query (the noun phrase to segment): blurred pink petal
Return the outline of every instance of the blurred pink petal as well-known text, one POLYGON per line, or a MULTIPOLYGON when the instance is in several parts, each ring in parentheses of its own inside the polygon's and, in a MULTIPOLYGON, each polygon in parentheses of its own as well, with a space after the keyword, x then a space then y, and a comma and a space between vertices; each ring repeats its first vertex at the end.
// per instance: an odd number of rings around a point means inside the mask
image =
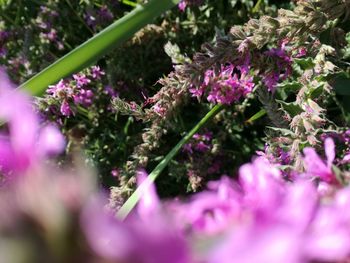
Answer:
POLYGON ((137 209, 138 214, 141 218, 146 220, 152 218, 152 215, 155 215, 159 207, 160 203, 159 198, 158 198, 154 184, 152 183, 147 179, 148 175, 146 171, 144 170, 139 170, 137 173, 137 181, 140 192, 141 197, 138 204, 137 209))
POLYGON ((40 154, 43 156, 57 154, 61 153, 65 148, 65 140, 63 136, 59 130, 55 126, 49 125, 43 128, 40 132, 39 140, 38 145, 38 149, 40 150, 40 154))

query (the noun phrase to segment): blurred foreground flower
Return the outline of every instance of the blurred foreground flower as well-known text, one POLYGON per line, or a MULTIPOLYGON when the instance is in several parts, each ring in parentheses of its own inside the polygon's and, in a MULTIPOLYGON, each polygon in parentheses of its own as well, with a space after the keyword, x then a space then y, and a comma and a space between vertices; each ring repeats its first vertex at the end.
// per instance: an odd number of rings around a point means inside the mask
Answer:
POLYGON ((1 171, 6 173, 15 172, 23 172, 28 168, 35 165, 49 155, 61 153, 65 146, 65 141, 62 135, 56 127, 51 125, 41 127, 38 117, 34 111, 29 97, 22 93, 18 92, 10 82, 4 72, 0 70, 0 120, 7 122, 8 131, 1 131, 0 136, 0 163, 1 171))

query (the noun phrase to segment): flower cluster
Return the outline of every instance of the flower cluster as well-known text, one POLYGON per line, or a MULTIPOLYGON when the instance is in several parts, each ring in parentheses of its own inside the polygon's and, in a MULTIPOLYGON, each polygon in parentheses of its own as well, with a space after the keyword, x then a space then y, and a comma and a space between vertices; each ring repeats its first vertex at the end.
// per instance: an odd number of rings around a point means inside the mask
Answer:
MULTIPOLYGON (((93 82, 100 80, 103 75, 105 75, 104 71, 101 70, 99 66, 94 66, 84 72, 73 74, 72 79, 59 81, 56 85, 49 86, 47 92, 51 100, 49 103, 51 107, 60 104, 60 113, 64 116, 68 117, 74 114, 73 105, 76 107, 80 105, 84 107, 88 107, 92 104, 94 97, 94 89, 93 82)), ((111 87, 107 87, 107 93, 110 92, 111 87)))
POLYGON ((342 211, 348 204, 350 195, 349 188, 343 189, 326 202, 319 196, 315 187, 310 181, 299 180, 292 184, 288 183, 281 178, 281 173, 263 159, 256 159, 253 163, 244 165, 240 168, 238 184, 225 177, 217 182, 213 182, 208 185, 209 190, 193 196, 190 202, 173 204, 172 208, 180 225, 191 235, 199 237, 199 241, 212 240, 214 245, 205 251, 206 262, 274 262, 291 262, 334 261, 345 260, 349 254, 349 214, 342 211))
POLYGON ((213 134, 211 132, 207 132, 203 134, 198 134, 198 133, 193 135, 191 142, 184 145, 183 150, 189 154, 193 154, 194 151, 201 153, 209 151, 212 147, 212 138, 213 134))
POLYGON ((276 65, 268 72, 264 72, 262 77, 265 85, 269 91, 274 92, 278 83, 288 78, 292 73, 292 60, 291 56, 286 52, 285 43, 279 48, 273 48, 263 53, 265 57, 271 68, 271 65, 276 65))
POLYGON ((57 11, 49 9, 48 7, 44 6, 40 6, 40 10, 37 17, 35 21, 35 23, 41 31, 39 36, 42 42, 43 43, 56 45, 57 49, 60 50, 64 49, 64 45, 61 39, 59 38, 57 30, 54 28, 55 20, 59 15, 57 11))
POLYGON ((204 80, 200 87, 194 87, 190 88, 191 95, 200 99, 203 95, 207 94, 207 100, 212 103, 228 104, 228 105, 238 101, 243 97, 252 92, 254 85, 253 81, 253 77, 249 76, 249 69, 245 67, 234 66, 233 64, 222 66, 220 72, 215 72, 215 70, 206 70, 204 80))
POLYGON ((113 21, 114 17, 114 16, 110 9, 105 5, 103 5, 96 10, 94 9, 88 9, 85 14, 84 17, 86 22, 88 26, 95 30, 99 27, 107 24, 113 21))
MULTIPOLYGON (((265 159, 260 157, 240 168, 238 182, 223 176, 220 181, 213 181, 208 184, 208 189, 182 201, 177 199, 161 202, 156 194, 154 185, 144 184, 147 174, 143 171, 138 172, 138 183, 142 197, 136 210, 123 222, 115 218, 112 213, 104 208, 105 200, 96 188, 87 170, 75 169, 75 174, 47 171, 38 159, 36 169, 13 184, 5 186, 0 193, 0 241, 14 245, 20 256, 34 262, 43 257, 49 261, 80 259, 84 261, 93 259, 114 262, 138 262, 142 263, 155 262, 190 263, 209 262, 292 262, 337 261, 346 260, 350 252, 350 214, 346 212, 350 201, 350 188, 342 189, 332 196, 327 196, 327 203, 310 178, 299 179, 292 183, 285 181, 280 171, 265 159), (60 251, 55 249, 60 245, 60 251)), ((335 154, 330 138, 326 143, 326 152, 330 163, 335 154)), ((0 255, 1 260, 13 261, 15 256, 9 249, 0 255)), ((1 99, 13 101, 20 95, 12 92, 8 94, 1 92, 1 99)), ((305 151, 307 165, 311 161, 318 162, 317 157, 309 150, 305 151)), ((18 116, 22 122, 31 121, 28 115, 22 114, 18 116)), ((12 114, 8 107, 1 107, 1 116, 7 113, 12 114)), ((21 109, 27 105, 27 101, 18 101, 17 105, 21 109)), ((14 159, 13 163, 16 167, 21 165, 21 160, 14 159)), ((16 133, 10 133, 10 140, 18 138, 16 133)), ((24 154, 28 149, 18 148, 19 153, 24 154)), ((51 146, 50 141, 45 141, 43 146, 51 146)), ((17 122, 10 119, 10 124, 17 122)), ((308 171, 315 170, 309 167, 308 171)))

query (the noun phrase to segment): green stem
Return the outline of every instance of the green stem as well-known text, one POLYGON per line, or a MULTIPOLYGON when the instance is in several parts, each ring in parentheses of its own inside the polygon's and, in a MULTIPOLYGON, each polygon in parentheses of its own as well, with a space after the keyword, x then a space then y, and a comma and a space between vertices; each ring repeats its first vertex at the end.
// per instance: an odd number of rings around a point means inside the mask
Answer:
POLYGON ((223 105, 216 105, 200 120, 196 126, 181 139, 178 143, 166 156, 155 168, 149 175, 146 179, 135 191, 118 211, 116 215, 119 220, 124 220, 136 205, 141 197, 141 189, 149 187, 156 179, 163 170, 179 151, 184 144, 188 142, 189 138, 190 140, 194 134, 210 120, 224 108, 223 105))
POLYGON ((258 1, 254 7, 253 8, 252 12, 255 13, 259 12, 261 4, 262 4, 263 0, 258 0, 258 1))

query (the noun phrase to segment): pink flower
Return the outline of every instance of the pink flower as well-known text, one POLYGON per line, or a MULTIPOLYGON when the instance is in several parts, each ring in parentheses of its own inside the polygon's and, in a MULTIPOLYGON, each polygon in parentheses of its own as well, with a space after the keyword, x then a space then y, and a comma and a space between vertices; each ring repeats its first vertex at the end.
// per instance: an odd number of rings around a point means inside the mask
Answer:
POLYGON ((82 87, 86 85, 92 81, 84 74, 80 73, 73 75, 73 79, 76 81, 77 87, 82 87))
POLYGON ((147 179, 148 175, 146 171, 144 170, 139 170, 137 173, 137 182, 139 186, 140 194, 142 197, 139 202, 138 205, 137 210, 138 214, 142 219, 146 221, 153 218, 159 211, 160 202, 158 197, 156 193, 156 190, 154 184, 149 183, 149 180, 147 179))
POLYGON ((228 105, 233 103, 244 97, 252 91, 254 86, 253 78, 247 75, 248 69, 246 65, 242 66, 235 66, 231 64, 221 67, 221 71, 217 74, 212 70, 207 70, 205 74, 203 84, 198 88, 191 88, 190 91, 193 95, 199 97, 203 95, 205 91, 208 91, 207 101, 214 103, 226 104, 228 105), (234 73, 234 70, 237 70, 237 73, 234 73))
POLYGON ((91 74, 94 79, 101 79, 102 76, 105 75, 105 72, 101 70, 99 66, 95 66, 91 67, 91 74))
POLYGON ((327 160, 326 163, 322 160, 313 148, 309 147, 304 149, 304 164, 305 162, 306 175, 310 177, 318 177, 322 180, 328 183, 335 184, 339 184, 332 170, 332 164, 335 158, 335 147, 333 139, 327 138, 325 141, 325 152, 327 160))
POLYGON ((67 100, 63 100, 62 104, 61 105, 60 110, 63 116, 64 116, 68 117, 72 115, 73 113, 69 104, 67 100))
POLYGON ((32 107, 30 99, 25 94, 18 92, 9 80, 3 71, 0 71, 0 119, 7 121, 9 129, 9 133, 2 133, 0 140, 0 165, 3 170, 7 171, 12 170, 17 172, 21 172, 36 164, 47 155, 60 153, 63 149, 65 145, 63 137, 56 127, 50 125, 43 128, 40 127, 39 120, 32 107))
POLYGON ((178 5, 178 9, 179 7, 180 11, 184 12, 186 8, 187 4, 185 0, 181 0, 179 4, 178 5))

